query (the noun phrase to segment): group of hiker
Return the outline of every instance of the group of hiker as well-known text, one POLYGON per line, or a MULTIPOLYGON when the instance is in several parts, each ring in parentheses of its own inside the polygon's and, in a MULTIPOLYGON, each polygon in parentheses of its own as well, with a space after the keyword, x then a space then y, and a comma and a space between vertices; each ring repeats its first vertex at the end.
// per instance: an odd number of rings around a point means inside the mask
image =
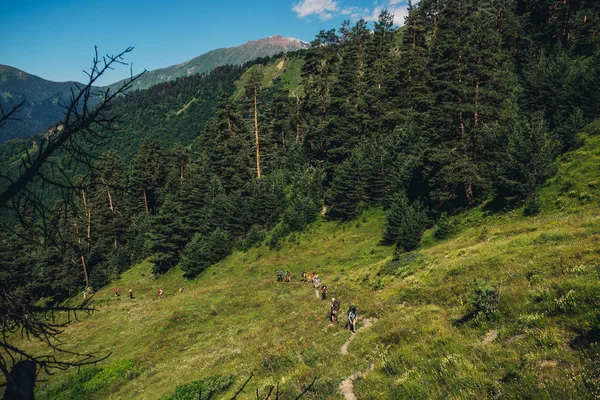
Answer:
MULTIPOLYGON (((277 273, 277 280, 278 282, 282 282, 284 278, 284 275, 282 270, 278 270, 277 273)), ((291 282, 291 273, 288 271, 286 271, 285 276, 286 282, 291 282)))
MULTIPOLYGON (((91 287, 88 287, 87 289, 83 291, 83 299, 86 299, 89 294, 93 294, 91 287)), ((162 297, 164 293, 162 289, 158 289, 157 294, 157 299, 163 298, 162 297)), ((115 297, 119 297, 120 295, 119 289, 115 287, 114 289, 113 287, 113 292, 115 297)), ((128 295, 130 299, 134 298, 133 290, 129 288, 128 295)), ((179 289, 179 293, 182 294, 184 291, 184 287, 180 285, 179 289)))
MULTIPOLYGON (((321 280, 316 272, 313 271, 310 277, 305 269, 302 273, 302 282, 311 282, 315 289, 315 293, 316 297, 326 301, 327 298, 328 290, 326 285, 321 285, 321 280)), ((348 321, 346 325, 346 329, 350 329, 354 334, 356 330, 357 309, 353 304, 349 308, 347 313, 348 321)), ((330 308, 329 319, 331 323, 338 323, 338 315, 341 309, 341 305, 339 300, 335 298, 332 298, 330 308)), ((277 270, 277 281, 282 283, 284 274, 282 270, 277 270)), ((291 282, 291 275, 289 271, 286 271, 285 277, 287 282, 291 282)))

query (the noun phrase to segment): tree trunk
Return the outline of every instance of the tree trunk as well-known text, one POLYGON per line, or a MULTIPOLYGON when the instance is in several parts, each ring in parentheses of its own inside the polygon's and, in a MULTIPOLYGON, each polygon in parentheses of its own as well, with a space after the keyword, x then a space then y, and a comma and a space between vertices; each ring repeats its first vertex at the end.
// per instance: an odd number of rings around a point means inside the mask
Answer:
POLYGON ((91 208, 88 207, 87 210, 87 242, 90 243, 91 241, 91 208))
POLYGON ((479 102, 478 97, 479 93, 480 81, 477 81, 475 89, 475 104, 474 123, 474 127, 477 127, 479 124, 479 117, 478 108, 479 102))
POLYGON ((475 202, 473 196, 473 186, 471 182, 468 182, 464 184, 465 188, 465 193, 468 205, 470 206, 474 205, 475 202))
POLYGON ((84 189, 81 189, 81 193, 84 207, 86 209, 87 219, 87 234, 86 239, 88 243, 90 243, 91 237, 91 211, 90 207, 87 202, 84 189))
POLYGON ((143 194, 145 210, 145 213, 148 214, 149 214, 148 204, 147 199, 146 192, 144 189, 143 194))
POLYGON ((109 203, 109 208, 114 212, 113 204, 111 195, 109 190, 107 190, 107 192, 109 203))
POLYGON ((90 287, 89 286, 89 283, 87 271, 85 261, 83 253, 81 256, 81 260, 84 273, 84 275, 86 283, 86 288, 90 287))

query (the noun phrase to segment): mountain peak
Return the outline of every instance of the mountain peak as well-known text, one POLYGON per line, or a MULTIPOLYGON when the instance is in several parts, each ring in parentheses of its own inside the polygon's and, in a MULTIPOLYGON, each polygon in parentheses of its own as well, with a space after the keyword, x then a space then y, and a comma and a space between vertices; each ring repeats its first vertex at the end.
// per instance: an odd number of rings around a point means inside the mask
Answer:
MULTIPOLYGON (((146 72, 143 76, 134 83, 134 89, 144 89, 159 83, 173 80, 179 77, 196 74, 207 73, 220 66, 227 65, 241 65, 257 58, 268 57, 281 53, 285 53, 309 48, 310 44, 298 39, 276 35, 247 42, 239 46, 216 49, 189 60, 164 68, 146 72)), ((118 82, 110 86, 118 85, 118 82)))

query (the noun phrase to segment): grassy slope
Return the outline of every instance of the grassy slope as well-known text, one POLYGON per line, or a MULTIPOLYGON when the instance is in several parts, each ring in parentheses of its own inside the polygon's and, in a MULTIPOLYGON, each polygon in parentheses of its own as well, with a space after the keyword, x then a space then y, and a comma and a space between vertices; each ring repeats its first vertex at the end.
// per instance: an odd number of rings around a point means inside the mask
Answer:
POLYGON ((301 97, 304 95, 303 88, 301 84, 301 70, 304 63, 304 59, 297 56, 283 56, 274 60, 263 67, 255 65, 248 69, 236 83, 236 91, 233 96, 233 100, 239 100, 243 98, 244 94, 244 87, 248 81, 249 73, 252 69, 263 68, 264 75, 262 83, 264 87, 272 87, 276 78, 280 78, 284 88, 289 90, 301 97))
MULTIPOLYGON (((576 398, 597 396, 600 385, 599 364, 586 352, 574 350, 573 340, 592 321, 600 305, 600 251, 599 190, 600 137, 590 135, 600 131, 589 127, 585 146, 563 158, 559 174, 543 189, 543 213, 530 219, 517 211, 489 217, 480 208, 456 219, 461 228, 452 238, 438 242, 429 231, 421 248, 392 262, 393 249, 378 245, 385 216, 380 209, 371 210, 349 225, 318 221, 308 231, 293 236, 278 252, 262 247, 236 253, 211 268, 193 282, 185 282, 177 269, 154 281, 150 279, 150 266, 147 262, 128 270, 116 284, 124 295, 132 287, 137 298, 112 297, 112 286, 101 289, 95 298, 99 313, 71 325, 62 336, 68 348, 114 353, 103 365, 126 365, 127 359, 136 361, 131 381, 114 379, 94 394, 101 398, 158 399, 181 384, 216 374, 235 376, 229 398, 251 372, 255 374, 242 399, 279 381, 283 399, 291 397, 317 376, 316 388, 305 397, 341 399, 336 389, 341 381, 355 372, 367 370, 373 362, 375 368, 354 384, 358 398, 464 398, 501 396, 505 398, 576 398), (343 311, 351 303, 358 305, 361 316, 378 317, 378 323, 360 332, 349 346, 350 355, 341 356, 340 348, 349 335, 341 325, 330 328, 327 324, 328 303, 316 299, 310 285, 296 282, 303 268, 319 273, 332 295, 341 299, 343 311), (478 317, 465 322, 463 317, 469 313, 468 296, 473 278, 485 278, 500 286, 500 305, 491 318, 478 317), (276 269, 291 270, 295 283, 275 283, 276 269), (488 344, 482 340, 493 328, 499 336, 488 344), (159 287, 167 294, 159 302, 154 295, 159 287), (185 285, 185 293, 177 293, 178 286, 185 285)), ((60 373, 52 381, 65 379, 60 373)))

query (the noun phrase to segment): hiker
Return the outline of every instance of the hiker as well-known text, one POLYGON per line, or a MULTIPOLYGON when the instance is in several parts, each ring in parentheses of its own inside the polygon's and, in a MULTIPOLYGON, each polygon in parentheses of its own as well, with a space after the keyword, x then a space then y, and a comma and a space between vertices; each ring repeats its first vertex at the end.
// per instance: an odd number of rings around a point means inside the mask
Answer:
POLYGON ((307 281, 308 276, 306 270, 303 270, 302 275, 302 281, 305 282, 307 281))
POLYGON ((113 290, 115 297, 118 297, 119 295, 119 290, 115 287, 113 290))
POLYGON ((128 292, 128 294, 130 299, 133 299, 133 292, 131 288, 128 292))
POLYGON ((163 293, 162 289, 158 289, 157 296, 158 300, 159 299, 162 297, 163 293))
POLYGON ((328 286, 324 285, 323 286, 321 289, 321 296, 322 300, 326 300, 327 296, 327 287, 328 286))
POLYGON ((87 298, 87 294, 86 290, 83 290, 83 299, 86 299, 87 298))
POLYGON ((291 273, 288 271, 286 271, 286 282, 291 282, 291 273))
POLYGON ((179 292, 181 295, 184 291, 184 287, 182 286, 180 286, 179 291, 179 292))
POLYGON ((357 311, 355 306, 351 305, 349 309, 348 310, 348 321, 346 325, 346 329, 350 329, 352 333, 356 333, 356 327, 357 311))
POLYGON ((333 322, 338 322, 338 319, 337 314, 339 313, 340 309, 340 302, 334 298, 332 298, 331 308, 330 313, 330 320, 333 324, 333 322))
POLYGON ((278 270, 277 273, 277 280, 278 282, 282 282, 283 280, 283 272, 280 270, 278 270))
POLYGON ((313 283, 314 283, 314 280, 317 276, 315 272, 313 270, 312 274, 311 278, 310 278, 313 283))
POLYGON ((315 294, 318 299, 320 297, 319 294, 320 280, 318 276, 319 275, 315 275, 313 282, 315 290, 315 294))

